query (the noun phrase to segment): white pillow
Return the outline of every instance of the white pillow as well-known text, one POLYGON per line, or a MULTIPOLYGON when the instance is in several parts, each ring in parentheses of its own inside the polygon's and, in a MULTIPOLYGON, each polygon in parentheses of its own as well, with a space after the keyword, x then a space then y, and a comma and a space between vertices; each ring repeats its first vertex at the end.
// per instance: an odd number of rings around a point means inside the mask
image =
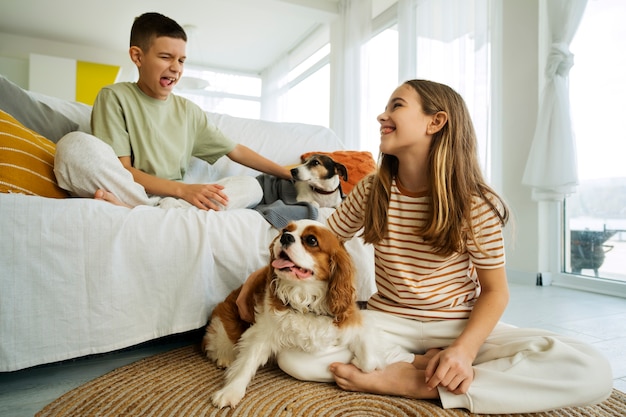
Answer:
MULTIPOLYGON (((228 137, 237 142, 250 148, 269 159, 281 165, 286 166, 300 163, 300 156, 304 153, 314 151, 322 151, 329 152, 344 149, 344 145, 338 137, 331 129, 321 126, 299 123, 282 123, 252 119, 240 118, 227 115, 207 112, 209 120, 228 137)), ((223 157, 211 167, 212 175, 218 178, 239 175, 258 175, 258 172, 231 161, 227 157, 223 157)))
POLYGON ((91 134, 90 120, 92 107, 83 103, 70 101, 58 98, 35 92, 28 91, 28 94, 34 99, 47 105, 54 110, 55 110, 74 122, 78 125, 78 130, 91 134))

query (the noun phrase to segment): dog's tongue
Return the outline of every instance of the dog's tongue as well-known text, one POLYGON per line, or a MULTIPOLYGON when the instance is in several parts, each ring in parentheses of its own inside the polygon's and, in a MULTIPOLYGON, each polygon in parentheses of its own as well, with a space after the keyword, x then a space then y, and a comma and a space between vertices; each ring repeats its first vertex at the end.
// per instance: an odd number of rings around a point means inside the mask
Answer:
POLYGON ((274 260, 271 264, 273 268, 282 270, 283 269, 289 269, 293 273, 300 279, 306 278, 312 275, 312 272, 309 270, 301 268, 297 266, 291 261, 287 259, 280 258, 274 260))

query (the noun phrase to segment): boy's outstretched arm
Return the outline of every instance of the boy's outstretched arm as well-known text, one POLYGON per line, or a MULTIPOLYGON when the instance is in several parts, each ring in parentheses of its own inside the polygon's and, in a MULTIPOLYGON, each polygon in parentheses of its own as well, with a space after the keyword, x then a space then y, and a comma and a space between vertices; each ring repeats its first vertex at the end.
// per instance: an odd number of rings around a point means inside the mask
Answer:
POLYGON ((243 165, 261 172, 285 179, 291 179, 291 175, 290 170, 266 158, 249 148, 238 143, 237 145, 227 156, 232 160, 243 165))

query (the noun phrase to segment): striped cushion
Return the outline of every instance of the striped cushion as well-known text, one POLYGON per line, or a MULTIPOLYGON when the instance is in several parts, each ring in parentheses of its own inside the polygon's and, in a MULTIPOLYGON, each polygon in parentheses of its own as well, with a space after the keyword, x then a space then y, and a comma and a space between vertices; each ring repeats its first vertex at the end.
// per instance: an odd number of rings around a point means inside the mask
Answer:
POLYGON ((25 127, 9 114, 0 110, 0 192, 7 193, 17 193, 56 198, 65 198, 69 195, 58 186, 53 170, 54 158, 56 146, 53 142, 25 127))

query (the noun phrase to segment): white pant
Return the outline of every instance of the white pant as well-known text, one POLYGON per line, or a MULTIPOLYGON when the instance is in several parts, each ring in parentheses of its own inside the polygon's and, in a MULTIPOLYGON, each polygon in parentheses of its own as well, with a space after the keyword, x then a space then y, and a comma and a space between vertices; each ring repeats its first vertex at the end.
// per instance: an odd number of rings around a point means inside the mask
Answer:
MULTIPOLYGON (((56 147, 54 166, 54 172, 59 186, 77 197, 92 198, 96 190, 103 189, 112 193, 124 203, 131 206, 144 205, 159 206, 164 208, 177 207, 193 207, 186 201, 169 197, 149 196, 142 185, 134 181, 132 174, 124 168, 111 147, 100 139, 83 132, 71 132, 59 140, 56 147)), ((256 178, 249 176, 238 176, 226 178, 211 182, 223 185, 225 194, 229 197, 229 203, 226 209, 254 207, 262 200, 263 192, 256 178)))
MULTIPOLYGON (((613 382, 609 363, 599 352, 589 345, 569 337, 538 329, 524 329, 500 323, 486 340, 479 352, 474 363, 475 378, 467 394, 455 395, 444 389, 438 389, 444 408, 465 408, 474 413, 530 413, 571 406, 587 405, 603 401, 611 395, 613 382)), ((467 320, 453 320, 421 322, 374 311, 365 311, 369 320, 373 320, 383 333, 387 341, 416 354, 424 354, 428 349, 447 347, 455 340, 465 327, 467 320)), ((336 349, 317 354, 289 351, 279 354, 278 363, 282 370, 298 379, 318 381, 333 381, 328 366, 333 362, 349 363, 353 355, 344 349, 336 349)))

